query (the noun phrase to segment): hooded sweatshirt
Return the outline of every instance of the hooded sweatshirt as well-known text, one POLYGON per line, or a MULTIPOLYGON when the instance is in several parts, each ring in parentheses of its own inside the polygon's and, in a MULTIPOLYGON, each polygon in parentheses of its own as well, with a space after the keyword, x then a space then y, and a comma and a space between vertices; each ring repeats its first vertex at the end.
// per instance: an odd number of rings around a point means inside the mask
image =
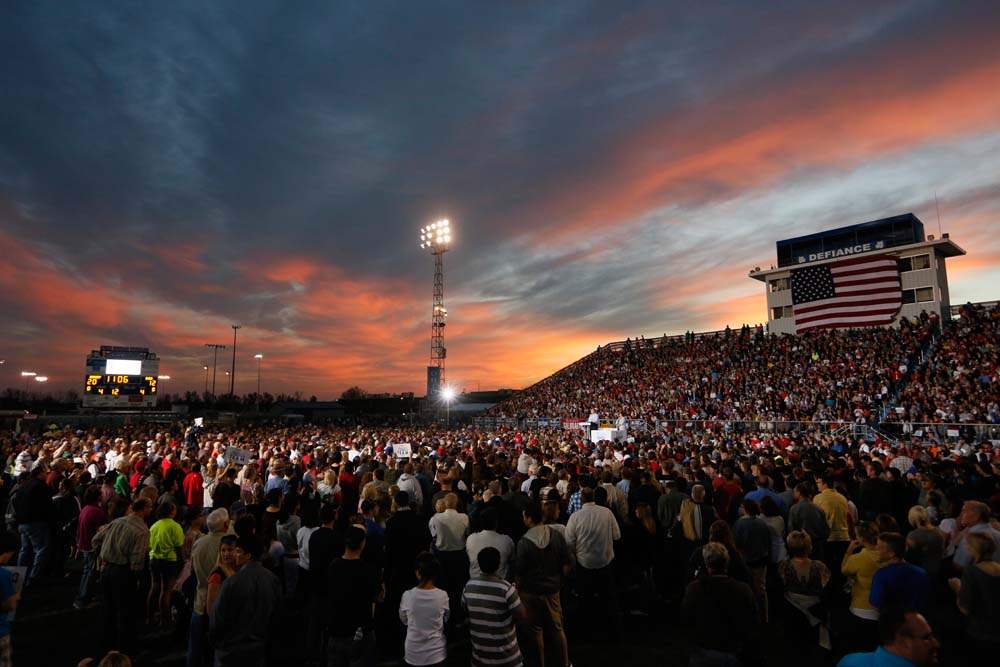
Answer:
POLYGON ((561 587, 563 568, 571 563, 571 557, 565 541, 561 534, 545 525, 531 527, 518 542, 515 559, 515 571, 520 590, 529 594, 544 595, 558 593, 561 587))

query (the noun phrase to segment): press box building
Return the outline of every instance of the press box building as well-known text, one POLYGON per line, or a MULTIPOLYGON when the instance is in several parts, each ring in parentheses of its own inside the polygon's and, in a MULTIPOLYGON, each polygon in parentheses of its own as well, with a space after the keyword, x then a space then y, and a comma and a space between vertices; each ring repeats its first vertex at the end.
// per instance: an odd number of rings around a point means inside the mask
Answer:
POLYGON ((923 223, 912 212, 776 242, 777 265, 769 269, 754 268, 748 276, 765 284, 769 332, 795 334, 791 284, 791 271, 804 265, 831 263, 850 257, 867 254, 895 256, 899 264, 902 304, 892 323, 898 322, 901 317, 911 318, 925 311, 935 312, 945 319, 950 317, 950 303, 945 258, 966 255, 965 251, 945 234, 936 239, 933 235, 925 236, 923 223))

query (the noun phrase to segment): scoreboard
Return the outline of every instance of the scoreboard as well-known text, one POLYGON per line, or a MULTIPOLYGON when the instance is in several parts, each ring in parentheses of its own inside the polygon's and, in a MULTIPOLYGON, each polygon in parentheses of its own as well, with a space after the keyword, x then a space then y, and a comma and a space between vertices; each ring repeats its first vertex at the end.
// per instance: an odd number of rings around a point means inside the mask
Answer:
POLYGON ((83 403, 83 407, 106 408, 146 408, 155 406, 158 386, 159 358, 147 348, 110 346, 103 346, 98 350, 92 351, 87 357, 83 403))

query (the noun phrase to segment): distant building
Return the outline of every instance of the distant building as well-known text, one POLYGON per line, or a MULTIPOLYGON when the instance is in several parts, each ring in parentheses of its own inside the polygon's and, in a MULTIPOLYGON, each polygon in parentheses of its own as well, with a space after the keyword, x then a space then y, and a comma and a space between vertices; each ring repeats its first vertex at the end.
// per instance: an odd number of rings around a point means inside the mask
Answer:
MULTIPOLYGON (((841 264, 845 259, 886 256, 896 259, 901 293, 901 306, 892 316, 890 324, 897 324, 901 318, 912 318, 923 312, 935 312, 944 319, 950 319, 951 308, 945 262, 947 258, 965 255, 965 251, 944 234, 940 239, 925 235, 923 223, 912 213, 904 214, 776 242, 777 266, 769 269, 754 268, 748 276, 765 284, 769 332, 795 334, 797 330, 793 299, 793 286, 796 274, 805 267, 841 264)), ((855 286, 860 293, 864 286, 855 286)))

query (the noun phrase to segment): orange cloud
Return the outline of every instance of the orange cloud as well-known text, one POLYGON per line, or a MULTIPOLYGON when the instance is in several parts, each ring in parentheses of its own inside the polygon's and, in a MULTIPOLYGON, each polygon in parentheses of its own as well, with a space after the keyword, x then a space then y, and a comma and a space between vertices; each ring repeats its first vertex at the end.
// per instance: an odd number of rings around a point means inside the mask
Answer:
POLYGON ((543 243, 556 243, 571 235, 597 231, 666 204, 697 201, 770 184, 802 170, 816 167, 849 169, 870 160, 918 146, 1000 128, 1000 42, 983 34, 967 34, 923 46, 916 52, 908 46, 895 44, 896 54, 874 54, 871 60, 806 79, 786 79, 778 90, 761 87, 707 102, 696 110, 666 117, 630 132, 604 160, 604 168, 595 174, 581 176, 566 187, 532 205, 522 218, 535 224, 545 222, 536 236, 543 243))

